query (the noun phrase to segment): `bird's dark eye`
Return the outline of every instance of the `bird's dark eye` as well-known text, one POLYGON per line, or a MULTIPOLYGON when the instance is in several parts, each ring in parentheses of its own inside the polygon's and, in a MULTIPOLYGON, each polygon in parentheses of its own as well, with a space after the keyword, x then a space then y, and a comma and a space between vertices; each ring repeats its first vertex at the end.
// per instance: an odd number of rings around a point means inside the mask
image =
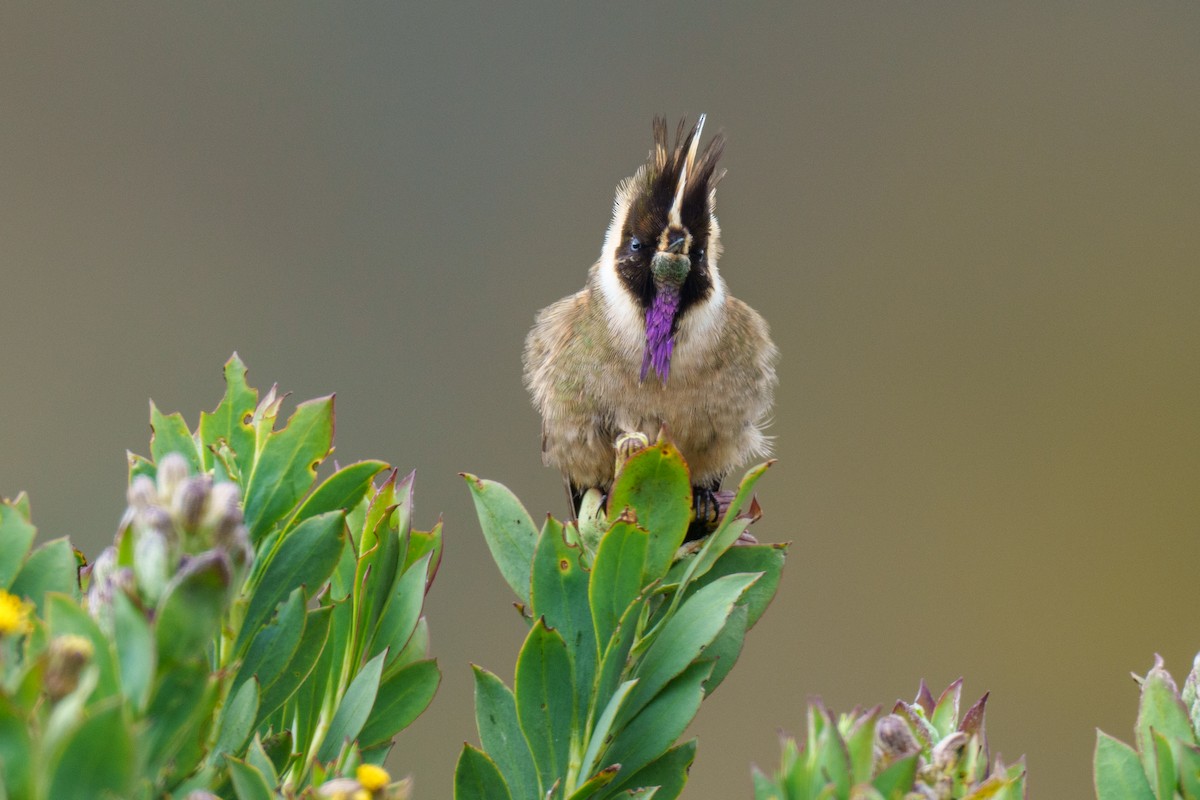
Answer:
POLYGON ((697 261, 703 261, 705 258, 706 252, 705 248, 701 247, 695 250, 694 254, 697 261))
POLYGON ((642 245, 639 239, 633 236, 629 241, 629 249, 632 251, 637 251, 641 249, 642 245))

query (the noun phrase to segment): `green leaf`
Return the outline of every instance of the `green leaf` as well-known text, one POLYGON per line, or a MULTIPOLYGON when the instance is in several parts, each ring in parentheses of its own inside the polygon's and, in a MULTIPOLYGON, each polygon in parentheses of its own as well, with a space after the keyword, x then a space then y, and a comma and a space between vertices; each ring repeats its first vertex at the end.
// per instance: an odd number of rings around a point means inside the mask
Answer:
POLYGON ((317 593, 338 563, 344 543, 344 512, 327 512, 304 521, 288 534, 265 569, 250 599, 234 652, 240 652, 252 634, 256 632, 278 605, 297 587, 304 586, 309 597, 317 593))
POLYGON ((120 690, 118 668, 108 638, 88 613, 71 598, 62 594, 53 593, 46 595, 48 629, 51 636, 71 634, 82 636, 89 640, 93 647, 92 663, 99 669, 98 683, 89 704, 118 694, 120 690))
POLYGON ((701 662, 691 665, 658 693, 654 698, 619 734, 601 759, 602 764, 620 763, 622 767, 618 780, 602 797, 613 797, 620 791, 631 787, 638 772, 665 752, 683 732, 695 716, 704 695, 702 686, 711 673, 712 664, 701 662))
POLYGON ((499 483, 483 480, 469 474, 463 473, 472 495, 483 534, 493 557, 502 575, 524 605, 529 606, 532 563, 539 535, 531 517, 512 492, 499 483))
POLYGON ((941 737, 945 737, 954 731, 957 724, 963 678, 958 678, 949 685, 939 697, 930 718, 930 722, 941 737))
POLYGON ((540 536, 534 560, 531 582, 531 601, 534 615, 544 618, 546 626, 557 631, 566 644, 573 671, 573 684, 576 696, 573 704, 581 716, 586 713, 593 686, 598 658, 598 648, 588 598, 589 574, 581 564, 582 547, 566 543, 563 526, 549 516, 540 536))
POLYGON ((590 603, 597 637, 602 647, 608 642, 622 615, 642 589, 649 535, 646 530, 627 520, 618 519, 600 541, 592 571, 589 589, 590 603))
POLYGON ((635 672, 640 681, 630 698, 626 711, 629 716, 639 711, 659 690, 696 660, 724 627, 736 603, 749 586, 759 578, 759 574, 737 574, 723 577, 704 587, 681 605, 675 615, 665 621, 635 672))
POLYGON ((1154 800, 1154 794, 1140 763, 1136 752, 1128 745, 1098 730, 1094 759, 1094 782, 1098 800, 1154 800))
POLYGON ((266 779, 258 769, 246 763, 230 757, 227 762, 232 783, 237 796, 238 800, 274 800, 274 794, 266 779))
POLYGON ((245 762, 264 776, 269 786, 275 786, 279 783, 278 772, 286 762, 290 753, 288 731, 272 736, 265 743, 257 733, 247 747, 245 762))
POLYGON ((80 595, 77 576, 78 564, 69 541, 64 537, 46 542, 31 552, 8 589, 12 594, 28 598, 36 604, 39 616, 45 615, 45 596, 49 593, 61 593, 77 599, 80 595))
POLYGON ((338 470, 319 485, 297 510, 288 524, 289 528, 308 518, 331 511, 342 510, 348 512, 358 504, 366 494, 376 475, 389 467, 384 461, 368 460, 355 463, 338 470))
POLYGON ((171 453, 177 453, 186 459, 191 475, 201 472, 201 461, 196 442, 179 412, 164 416, 151 401, 150 412, 152 434, 151 439, 151 455, 156 464, 161 462, 163 457, 171 453))
POLYGON ((29 797, 30 792, 31 768, 33 764, 29 721, 17 711, 8 697, 0 695, 0 784, 6 788, 10 797, 17 798, 29 797))
POLYGON ((305 600, 302 587, 296 587, 280 607, 274 619, 258 631, 251 641, 232 684, 236 688, 256 677, 259 686, 270 686, 276 682, 299 649, 306 625, 305 600))
POLYGON ((595 796, 598 791, 606 786, 614 780, 620 769, 620 765, 613 765, 595 773, 576 789, 567 800, 587 800, 595 796))
POLYGON ((739 656, 745 639, 747 624, 747 607, 740 604, 735 606, 718 634, 703 651, 703 659, 713 661, 713 672, 705 686, 706 695, 711 695, 731 671, 739 656))
POLYGON ((902 800, 913 789, 917 767, 917 755, 914 754, 891 764, 879 773, 872 782, 873 787, 886 800, 902 800))
POLYGON ((289 699, 310 676, 326 645, 330 630, 332 607, 324 606, 307 612, 301 640, 281 674, 261 691, 261 699, 256 727, 289 699))
MULTIPOLYGON (((864 784, 871 780, 874 763, 874 749, 876 738, 876 723, 882 709, 878 706, 869 712, 857 718, 844 736, 850 767, 850 785, 864 784)), ((711 695, 711 689, 706 689, 707 693, 711 695)))
POLYGON ((164 666, 185 660, 206 659, 206 652, 220 628, 232 578, 230 566, 226 556, 218 551, 208 551, 193 558, 167 585, 156 612, 155 631, 159 660, 164 666))
POLYGON ((634 600, 626 610, 609 641, 602 657, 595 694, 597 707, 607 703, 617 690, 631 665, 630 654, 634 640, 639 632, 641 618, 646 609, 648 593, 634 600))
POLYGON ((430 640, 428 623, 426 617, 420 617, 412 635, 402 651, 388 666, 385 670, 385 676, 419 660, 426 658, 429 652, 429 644, 430 640))
POLYGON ((454 780, 454 800, 512 800, 512 796, 496 764, 483 752, 465 743, 456 766, 454 780))
MULTIPOLYGON (((747 629, 752 628, 765 611, 775 595, 779 584, 787 553, 787 545, 765 544, 732 547, 724 553, 708 571, 691 579, 683 594, 685 600, 701 588, 726 575, 742 573, 762 573, 762 577, 747 590, 739 604, 747 607, 748 612, 747 629)), ((688 562, 678 562, 671 570, 672 575, 683 572, 688 562)), ((667 582, 673 582, 670 575, 667 582)))
POLYGON ((613 485, 608 502, 610 519, 619 516, 626 507, 632 510, 637 524, 649 532, 644 579, 646 583, 664 576, 685 536, 691 517, 691 491, 689 474, 682 456, 672 443, 661 438, 657 443, 635 454, 624 464, 613 485))
POLYGON ((316 467, 330 452, 333 433, 333 396, 300 403, 284 429, 270 433, 257 458, 246 482, 245 517, 253 542, 258 543, 277 522, 289 513, 314 484, 316 476, 316 467))
POLYGON ((145 715, 147 726, 145 732, 139 739, 139 748, 144 754, 147 766, 151 773, 171 768, 178 759, 178 754, 191 744, 197 743, 210 723, 217 698, 216 678, 209 673, 207 664, 196 660, 179 662, 162 673, 145 715))
POLYGON ((346 742, 355 740, 368 718, 375 702, 379 688, 384 654, 382 653, 368 661, 351 682, 335 712, 317 755, 318 761, 329 762, 336 757, 346 742))
POLYGON ((1151 732, 1154 745, 1154 756, 1157 769, 1155 783, 1158 800, 1173 800, 1176 796, 1175 790, 1178 784, 1178 779, 1171 747, 1166 738, 1156 730, 1151 732))
POLYGON ((88 800, 106 796, 127 797, 133 784, 135 756, 133 738, 124 720, 121 707, 115 704, 88 717, 67 741, 61 756, 51 768, 48 796, 57 800, 88 800))
POLYGON ((359 746, 368 747, 384 742, 389 742, 394 736, 412 723, 431 703, 441 679, 441 675, 435 660, 427 660, 414 663, 381 681, 373 707, 358 736, 359 746))
POLYGON ((157 656, 153 631, 143 614, 124 592, 115 592, 113 597, 114 605, 114 637, 121 684, 135 711, 142 712, 148 702, 155 675, 157 656))
POLYGON ((658 788, 653 796, 655 800, 675 800, 681 793, 687 781, 688 772, 695 758, 697 743, 696 738, 670 749, 623 782, 626 787, 639 788, 658 788))
POLYGON ((217 739, 209 758, 211 763, 220 763, 216 760, 223 754, 235 754, 240 752, 253 732, 259 705, 259 684, 255 679, 246 681, 232 693, 221 712, 217 730, 217 739))
POLYGON ((439 568, 442 555, 442 524, 440 519, 431 531, 410 531, 409 547, 406 556, 404 567, 405 572, 418 560, 427 554, 431 557, 427 582, 431 584, 439 568))
POLYGON ((1141 758, 1143 769, 1152 788, 1157 788, 1157 769, 1155 763, 1155 751, 1152 730, 1181 740, 1189 744, 1196 744, 1187 712, 1179 698, 1177 687, 1169 673, 1165 670, 1161 657, 1156 656, 1154 665, 1142 681, 1141 695, 1135 730, 1136 741, 1141 758))
POLYGON ((391 595, 383 609, 368 652, 371 657, 388 647, 385 667, 389 666, 401 653, 415 630, 424 602, 428 560, 423 560, 402 575, 395 583, 391 595))
POLYGON ((1179 745, 1175 749, 1177 772, 1185 800, 1200 800, 1200 748, 1175 741, 1179 745))
POLYGON ((749 518, 753 515, 752 507, 753 491, 758 481, 775 461, 769 461, 754 467, 745 474, 734 497, 716 531, 706 539, 697 556, 689 579, 693 580, 705 574, 730 548, 747 526, 749 518))
POLYGON ((217 447, 219 442, 225 442, 236 457, 234 469, 243 478, 248 477, 254 462, 254 428, 248 423, 257 403, 257 392, 246 385, 246 367, 235 352, 224 366, 226 392, 221 402, 212 413, 201 412, 198 431, 206 468, 214 467, 212 449, 217 447))
POLYGON ((31 547, 36 534, 36 529, 21 512, 12 501, 4 500, 0 505, 0 588, 7 590, 17 575, 31 547))
POLYGON ((605 707, 589 736, 585 753, 579 770, 581 775, 588 775, 596 768, 600 752, 607 745, 612 726, 628 695, 638 681, 635 679, 624 682, 613 695, 605 707))
POLYGON ((567 772, 568 752, 575 717, 573 679, 566 645, 558 632, 547 628, 544 619, 538 619, 528 635, 518 657, 514 685, 518 718, 538 770, 543 794, 567 772))
POLYGON ((517 798, 534 798, 540 795, 538 775, 528 743, 520 727, 513 694, 497 676, 477 666, 473 666, 475 693, 475 716, 481 744, 500 769, 507 785, 517 798))

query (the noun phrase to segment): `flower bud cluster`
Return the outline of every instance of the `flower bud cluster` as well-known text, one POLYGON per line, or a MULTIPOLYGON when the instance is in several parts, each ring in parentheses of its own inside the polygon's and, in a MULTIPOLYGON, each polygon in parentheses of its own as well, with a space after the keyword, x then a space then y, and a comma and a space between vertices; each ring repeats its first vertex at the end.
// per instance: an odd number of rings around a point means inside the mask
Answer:
POLYGON ((186 569, 198 554, 214 551, 228 558, 236 583, 240 582, 253 558, 253 551, 243 519, 238 486, 230 482, 214 483, 208 474, 191 475, 187 460, 181 454, 171 453, 159 460, 155 479, 142 475, 135 477, 128 488, 128 506, 117 534, 115 545, 104 550, 90 568, 88 606, 93 616, 105 627, 111 629, 114 594, 121 591, 138 599, 143 607, 154 607, 174 577, 186 569), (119 553, 132 553, 129 563, 123 563, 119 553))

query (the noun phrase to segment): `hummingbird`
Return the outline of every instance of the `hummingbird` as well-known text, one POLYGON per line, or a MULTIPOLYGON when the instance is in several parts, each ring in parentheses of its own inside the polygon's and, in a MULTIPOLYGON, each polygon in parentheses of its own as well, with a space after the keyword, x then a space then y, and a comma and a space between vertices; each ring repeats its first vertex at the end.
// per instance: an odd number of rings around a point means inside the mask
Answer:
POLYGON ((718 494, 723 477, 739 463, 770 454, 770 442, 763 432, 774 399, 776 350, 763 317, 729 292, 717 266, 722 252, 714 191, 724 172, 716 169, 726 141, 720 133, 699 149, 705 115, 685 134, 686 119, 680 122, 671 146, 665 117, 652 121, 653 146, 645 163, 617 187, 612 216, 598 260, 591 266, 585 287, 540 311, 527 338, 523 358, 525 384, 542 419, 542 461, 563 471, 574 514, 585 492, 594 487, 607 494, 615 476, 614 445, 633 436, 652 441, 664 425, 691 471, 694 519, 687 538, 700 538, 715 525, 720 513, 718 494))

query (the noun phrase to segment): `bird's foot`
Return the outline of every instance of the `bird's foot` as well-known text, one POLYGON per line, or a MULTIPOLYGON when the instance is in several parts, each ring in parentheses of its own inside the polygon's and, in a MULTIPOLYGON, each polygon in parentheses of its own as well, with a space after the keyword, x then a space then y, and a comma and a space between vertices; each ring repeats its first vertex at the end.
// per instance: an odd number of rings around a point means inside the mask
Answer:
POLYGON ((616 469, 618 473, 623 466, 632 456, 648 447, 650 443, 648 438, 645 434, 638 432, 625 432, 618 436, 614 445, 616 453, 616 469))

